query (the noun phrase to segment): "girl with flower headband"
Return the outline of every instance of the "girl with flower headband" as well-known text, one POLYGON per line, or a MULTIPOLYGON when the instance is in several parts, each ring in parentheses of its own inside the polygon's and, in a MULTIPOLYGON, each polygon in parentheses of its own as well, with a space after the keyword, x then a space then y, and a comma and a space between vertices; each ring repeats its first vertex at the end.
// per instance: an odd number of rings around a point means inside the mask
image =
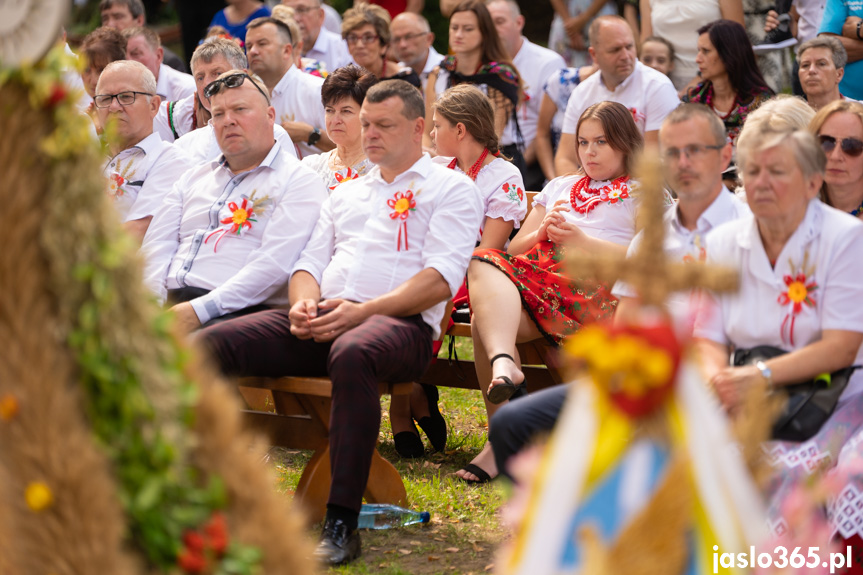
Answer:
MULTIPOLYGON (((523 180, 520 171, 500 154, 498 138, 494 128, 494 113, 487 97, 476 86, 460 85, 449 89, 433 104, 433 125, 432 136, 438 156, 432 160, 470 177, 478 187, 485 215, 483 223, 477 233, 477 241, 480 248, 503 249, 514 227, 518 227, 526 212, 523 180)), ((435 451, 443 450, 446 442, 446 425, 437 408, 438 393, 434 386, 415 384, 410 406, 405 399, 394 397, 391 405, 390 416, 394 434, 395 449, 403 457, 421 457, 424 452, 424 446, 413 423, 414 418, 427 435, 435 451)), ((456 303, 467 300, 467 290, 464 284, 454 299, 456 303)))
MULTIPOLYGON (((501 403, 523 390, 524 376, 515 357, 515 344, 543 337, 555 347, 584 324, 608 317, 615 311, 617 301, 610 293, 610 286, 571 279, 564 268, 566 250, 613 251, 623 256, 636 231, 636 208, 629 176, 635 155, 642 147, 643 139, 628 109, 618 103, 606 101, 591 106, 581 115, 576 130, 577 152, 582 168, 578 173, 559 177, 551 181, 534 200, 534 207, 506 251, 495 249, 477 249, 468 270, 468 283, 473 314, 472 328, 478 380, 486 393, 490 413, 494 404, 501 403)), ((469 482, 488 482, 497 472, 489 444, 459 475, 469 482)))

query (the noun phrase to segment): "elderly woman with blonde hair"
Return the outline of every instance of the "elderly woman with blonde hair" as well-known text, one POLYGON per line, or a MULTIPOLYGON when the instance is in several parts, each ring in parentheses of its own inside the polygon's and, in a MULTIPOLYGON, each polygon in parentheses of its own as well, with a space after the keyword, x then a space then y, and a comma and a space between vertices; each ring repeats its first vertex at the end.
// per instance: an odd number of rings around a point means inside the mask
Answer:
POLYGON ((766 119, 746 124, 738 141, 738 160, 752 216, 720 226, 707 237, 707 260, 741 270, 740 290, 732 294, 709 294, 694 326, 709 382, 724 407, 734 415, 749 388, 765 384, 777 393, 787 392, 798 402, 801 397, 791 385, 802 384, 836 391, 836 402, 819 410, 816 417, 804 419, 816 405, 803 403, 800 412, 785 411, 774 424, 773 438, 765 447, 775 471, 769 488, 771 521, 781 525, 783 502, 795 486, 806 480, 814 468, 832 468, 829 473, 843 477, 851 469, 859 470, 841 481, 841 488, 832 494, 836 501, 828 506, 828 516, 842 538, 850 539, 862 533, 863 514, 853 505, 846 508, 843 499, 849 492, 863 504, 863 405, 863 372, 853 372, 853 365, 863 363, 860 346, 863 341, 863 286, 859 280, 859 254, 863 252, 863 225, 860 221, 818 200, 827 161, 817 140, 807 131, 785 127, 777 128, 766 119), (730 351, 734 350, 734 366, 727 365, 730 351), (824 379, 832 382, 827 386, 818 383, 824 379))

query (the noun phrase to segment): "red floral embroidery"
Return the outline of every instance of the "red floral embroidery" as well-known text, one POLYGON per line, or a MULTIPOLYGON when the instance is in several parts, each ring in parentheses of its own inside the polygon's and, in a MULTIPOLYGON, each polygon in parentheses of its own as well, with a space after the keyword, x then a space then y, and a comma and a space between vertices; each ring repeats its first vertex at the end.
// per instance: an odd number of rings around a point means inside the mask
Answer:
POLYGON ((337 182, 338 183, 330 187, 331 192, 339 185, 343 183, 357 178, 361 175, 359 171, 355 172, 349 167, 343 176, 340 171, 333 174, 337 182))
POLYGON ((218 234, 219 236, 214 246, 214 252, 217 250, 218 244, 225 234, 235 234, 240 237, 244 229, 252 229, 252 222, 258 222, 253 216, 255 215, 253 206, 249 206, 247 198, 243 198, 241 206, 238 207, 235 202, 231 202, 227 205, 231 211, 231 216, 222 219, 219 223, 226 224, 230 224, 230 226, 220 228, 210 233, 205 240, 205 244, 214 235, 218 234))
POLYGON ((816 303, 812 293, 817 290, 818 286, 814 279, 814 268, 807 274, 805 270, 807 257, 805 257, 803 266, 795 274, 783 276, 784 282, 786 286, 786 290, 778 296, 777 300, 780 305, 790 307, 781 325, 782 339, 790 344, 794 345, 793 333, 795 318, 803 311, 804 307, 814 308, 816 303))
POLYGON ((576 181, 571 190, 570 195, 570 202, 577 213, 586 214, 594 209, 602 202, 606 202, 610 204, 622 203, 623 200, 630 197, 627 183, 629 176, 623 176, 616 179, 609 184, 597 189, 591 189, 588 187, 591 181, 590 177, 584 176, 576 181), (583 192, 587 190, 587 195, 583 192))
POLYGON ((123 186, 126 182, 125 178, 116 172, 110 173, 108 184, 108 194, 112 199, 116 200, 123 196, 125 193, 123 186))
POLYGON ((388 216, 394 220, 398 219, 402 220, 401 224, 398 226, 397 251, 402 250, 402 234, 404 237, 404 249, 408 251, 409 247, 408 240, 407 219, 410 213, 416 210, 416 202, 414 198, 414 193, 410 190, 404 193, 396 191, 392 199, 387 200, 387 205, 394 210, 388 216))
POLYGON ((509 183, 505 183, 502 187, 503 191, 506 193, 509 200, 519 204, 523 201, 524 197, 524 193, 522 189, 516 186, 509 183))

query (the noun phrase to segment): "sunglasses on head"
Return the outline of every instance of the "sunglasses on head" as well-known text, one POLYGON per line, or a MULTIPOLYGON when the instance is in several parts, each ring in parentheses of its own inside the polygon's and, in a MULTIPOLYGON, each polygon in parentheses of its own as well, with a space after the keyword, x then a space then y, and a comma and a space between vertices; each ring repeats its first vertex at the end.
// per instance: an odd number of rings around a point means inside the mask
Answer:
POLYGON ((239 72, 214 81, 207 85, 204 89, 203 94, 209 100, 215 95, 222 91, 222 87, 231 88, 236 88, 242 86, 247 77, 252 84, 265 98, 268 103, 270 103, 269 97, 248 74, 239 72))
POLYGON ((840 148, 844 154, 850 157, 857 157, 863 154, 863 141, 856 138, 845 138, 838 141, 835 137, 826 135, 820 135, 819 140, 822 148, 827 155, 832 152, 838 143, 840 144, 840 148))

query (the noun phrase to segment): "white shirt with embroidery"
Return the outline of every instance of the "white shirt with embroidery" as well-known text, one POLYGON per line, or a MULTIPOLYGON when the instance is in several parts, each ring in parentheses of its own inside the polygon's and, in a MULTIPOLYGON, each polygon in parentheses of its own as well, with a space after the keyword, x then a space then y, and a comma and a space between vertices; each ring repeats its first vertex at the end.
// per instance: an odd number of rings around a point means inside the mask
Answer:
POLYGON ((177 139, 174 135, 175 131, 179 138, 192 131, 194 108, 194 102, 195 94, 193 94, 177 101, 162 101, 158 112, 153 121, 154 131, 157 132, 164 141, 171 143, 177 139), (169 109, 173 112, 169 115, 169 109))
MULTIPOLYGON (((799 349, 820 339, 824 329, 863 332, 863 284, 860 271, 860 256, 863 252, 863 221, 830 207, 815 199, 810 202, 802 222, 787 241, 773 267, 769 263, 754 216, 745 217, 720 226, 708 235, 707 262, 734 267, 740 271, 740 289, 737 293, 707 294, 696 319, 694 336, 745 349, 761 345, 770 345, 790 351, 799 349)), ((863 390, 863 372, 857 369, 843 394, 842 401, 863 390)), ((853 363, 863 364, 863 347, 853 363)))
POLYGON ((612 101, 620 103, 630 109, 639 131, 643 133, 658 130, 665 117, 681 103, 670 79, 661 73, 637 61, 633 73, 611 92, 601 80, 601 72, 592 75, 577 86, 571 94, 566 108, 562 130, 566 134, 574 134, 581 114, 593 104, 604 101, 612 101))
MULTIPOLYGON (((596 207, 584 214, 577 212, 570 203, 571 191, 574 184, 585 176, 579 175, 568 175, 553 179, 534 199, 533 205, 543 206, 547 211, 552 209, 558 200, 566 200, 569 210, 563 213, 566 221, 575 225, 589 236, 608 241, 620 245, 629 245, 636 233, 636 216, 638 205, 637 199, 630 186, 632 182, 627 182, 622 188, 611 190, 608 198, 600 201, 596 207)), ((610 185, 611 181, 590 181, 589 188, 594 190, 610 185)))
POLYGON ((350 167, 334 171, 331 167, 330 158, 337 153, 336 148, 328 152, 304 156, 302 160, 302 163, 317 173, 327 187, 328 191, 331 192, 341 184, 365 175, 374 165, 367 158, 363 158, 361 161, 350 167))
MULTIPOLYGON (((522 37, 522 46, 513 58, 513 62, 521 78, 526 97, 519 105, 517 109, 517 117, 525 149, 530 146, 536 136, 539 111, 543 94, 543 87, 547 79, 555 72, 567 66, 564 60, 557 52, 537 45, 522 37)), ((504 130, 500 145, 509 145, 517 142, 514 122, 510 119, 504 130)))
MULTIPOLYGON (((512 163, 500 158, 496 158, 491 162, 481 168, 475 181, 483 204, 484 216, 476 241, 480 241, 486 218, 500 218, 504 220, 513 222, 516 230, 527 213, 527 200, 525 194, 523 180, 520 172, 512 163)), ((453 158, 444 156, 437 156, 432 161, 445 167, 449 165, 453 158)), ((464 175, 464 173, 457 165, 453 170, 464 175)))
POLYGON ((190 170, 178 181, 153 219, 143 242, 142 251, 146 258, 145 283, 164 301, 169 290, 188 286, 211 290, 209 294, 192 300, 191 304, 201 322, 265 302, 273 304, 283 303, 278 293, 288 279, 290 271, 308 240, 327 194, 319 178, 276 142, 260 166, 248 172, 234 175, 223 159, 201 164, 190 170))
MULTIPOLYGON (((665 212, 663 220, 665 231, 664 250, 667 258, 679 262, 704 262, 706 258, 706 235, 721 224, 751 215, 748 205, 723 185, 719 195, 697 219, 695 230, 690 230, 681 223, 677 204, 665 212)), ((667 307, 676 321, 685 331, 687 336, 691 333, 691 313, 695 311, 691 307, 691 291, 670 294, 667 307)), ((612 289, 612 294, 619 298, 626 297, 636 297, 636 291, 632 286, 619 280, 612 289)), ((631 257, 643 240, 643 230, 632 241, 627 252, 627 257, 631 257)))
MULTIPOLYGON (((207 125, 192 131, 175 141, 173 145, 182 150, 187 154, 193 165, 218 159, 222 154, 212 124, 208 123, 207 125)), ((296 158, 297 154, 296 149, 288 134, 277 122, 274 126, 274 138, 281 144, 284 151, 296 158)))
MULTIPOLYGON (((377 165, 364 177, 344 183, 334 190, 322 207, 320 219, 307 246, 291 273, 303 270, 312 275, 321 287, 321 298, 340 298, 360 302, 365 302, 390 292, 426 268, 435 268, 445 279, 453 296, 462 284, 475 243, 475 237, 483 216, 479 193, 472 181, 465 176, 433 163, 426 153, 391 183, 384 182, 377 165)), ((439 336, 445 301, 422 312, 423 319, 433 330, 435 339, 439 336)))
POLYGON ((163 101, 177 101, 186 98, 195 93, 196 89, 194 78, 192 75, 178 71, 164 64, 160 64, 156 93, 161 97, 163 101))
POLYGON ((122 151, 109 159, 104 166, 103 175, 107 178, 108 193, 124 222, 136 220, 153 215, 175 183, 192 165, 190 158, 182 151, 161 140, 158 134, 152 133, 137 144, 122 151))
POLYGON ((313 47, 306 52, 303 56, 309 58, 322 61, 326 64, 326 69, 331 72, 352 62, 346 43, 339 34, 334 33, 322 28, 313 47))
MULTIPOLYGON (((286 121, 293 121, 304 122, 325 132, 325 113, 321 98, 321 90, 324 79, 313 75, 304 73, 292 65, 272 90, 272 105, 275 110, 276 122, 280 124, 286 121)), ((298 149, 299 157, 320 153, 320 149, 309 145, 305 142, 295 142, 298 149)))

